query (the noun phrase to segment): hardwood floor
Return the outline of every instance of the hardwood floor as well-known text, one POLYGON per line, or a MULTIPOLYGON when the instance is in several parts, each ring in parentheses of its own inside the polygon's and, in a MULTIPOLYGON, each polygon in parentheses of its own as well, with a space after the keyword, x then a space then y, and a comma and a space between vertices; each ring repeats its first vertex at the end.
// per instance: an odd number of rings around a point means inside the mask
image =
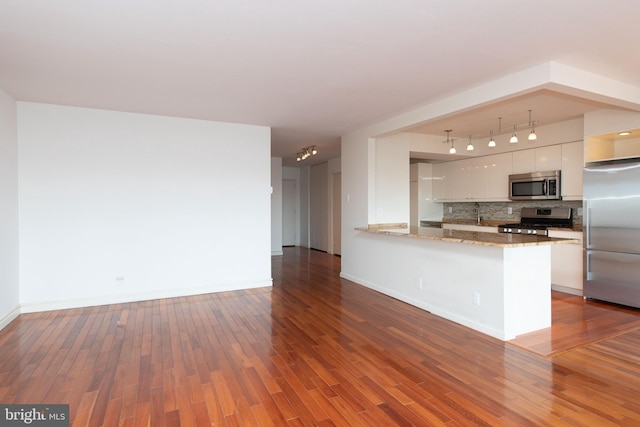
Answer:
POLYGON ((274 288, 232 292, 22 315, 0 332, 0 403, 69 403, 73 426, 288 426, 522 425, 577 426, 640 425, 640 328, 621 324, 620 312, 638 321, 638 311, 612 306, 596 306, 607 314, 584 319, 592 304, 578 304, 582 300, 556 294, 553 302, 564 302, 560 336, 550 330, 546 344, 542 335, 515 344, 496 340, 340 278, 340 258, 300 248, 284 248, 284 256, 273 258, 274 288), (576 340, 574 335, 582 330, 615 330, 594 340, 576 340), (554 342, 573 341, 560 351, 554 342))
POLYGON ((581 297, 553 291, 552 304, 552 327, 520 336, 509 343, 544 356, 557 355, 565 351, 614 337, 640 328, 640 310, 619 306, 615 307, 610 304, 596 301, 586 301, 581 297))

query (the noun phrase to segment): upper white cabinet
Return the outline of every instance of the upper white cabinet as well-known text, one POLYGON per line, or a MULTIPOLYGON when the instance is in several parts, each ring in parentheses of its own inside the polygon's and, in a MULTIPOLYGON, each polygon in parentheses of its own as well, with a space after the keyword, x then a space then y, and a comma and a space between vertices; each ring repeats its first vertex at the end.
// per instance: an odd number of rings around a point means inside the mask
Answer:
POLYGON ((493 201, 509 201, 509 191, 508 178, 511 173, 512 175, 512 153, 503 153, 482 158, 484 160, 483 167, 486 172, 487 191, 486 196, 487 199, 493 201))
POLYGON ((535 148, 535 159, 536 157, 535 171, 548 171, 561 170, 562 166, 562 162, 561 145, 552 145, 543 147, 535 148))
POLYGON ((554 145, 552 146, 547 146, 518 151, 513 152, 513 174, 536 172, 539 171, 545 171, 560 170, 562 166, 561 145, 554 145))
POLYGON ((441 163, 433 165, 433 198, 437 201, 509 201, 508 176, 512 174, 558 170, 562 170, 562 197, 567 200, 582 200, 583 143, 580 141, 570 143, 534 148, 512 152, 441 163))
POLYGON ((561 168, 562 172, 561 183, 561 194, 564 200, 582 200, 583 192, 583 170, 584 162, 583 141, 576 141, 576 142, 561 144, 562 161, 561 168))
POLYGON ((420 220, 442 220, 442 205, 438 203, 434 203, 434 183, 440 181, 433 178, 440 172, 434 170, 433 165, 428 163, 418 163, 410 165, 410 226, 419 226, 420 220))
POLYGON ((433 165, 433 196, 435 201, 508 201, 508 177, 512 170, 512 153, 499 154, 436 164, 433 165))
POLYGON ((444 196, 445 192, 446 168, 447 163, 436 163, 432 165, 432 196, 435 201, 440 201, 445 200, 444 196))
POLYGON ((512 153, 513 162, 512 167, 512 173, 514 174, 527 173, 535 171, 536 165, 535 167, 536 162, 535 149, 531 149, 525 150, 516 151, 512 153))

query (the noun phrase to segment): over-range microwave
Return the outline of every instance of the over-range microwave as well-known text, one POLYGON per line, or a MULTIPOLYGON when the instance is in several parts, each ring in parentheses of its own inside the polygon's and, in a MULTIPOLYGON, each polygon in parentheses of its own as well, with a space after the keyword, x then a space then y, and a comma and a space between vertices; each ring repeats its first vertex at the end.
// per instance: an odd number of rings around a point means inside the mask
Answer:
POLYGON ((537 172, 521 174, 513 174, 509 176, 509 198, 512 200, 561 200, 561 171, 555 171, 537 172))

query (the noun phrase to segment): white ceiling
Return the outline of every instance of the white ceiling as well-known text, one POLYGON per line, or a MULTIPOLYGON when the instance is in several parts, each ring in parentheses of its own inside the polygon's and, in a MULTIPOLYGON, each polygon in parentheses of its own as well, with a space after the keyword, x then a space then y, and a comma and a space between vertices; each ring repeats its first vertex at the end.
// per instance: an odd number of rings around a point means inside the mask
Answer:
MULTIPOLYGON (((640 24, 640 1, 634 0, 445 0, 326 0, 317 2, 293 0, 55 0, 0 0, 0 88, 20 100, 272 126, 272 155, 282 157, 285 165, 295 165, 295 153, 305 146, 316 144, 320 151, 315 161, 339 156, 339 135, 551 60, 640 87, 640 24)), ((549 92, 433 122, 415 131, 439 133, 448 128, 462 135, 485 133, 503 116, 503 126, 511 126, 516 115, 518 123, 527 122, 527 110, 533 109, 534 119, 543 124, 578 115, 601 106, 549 92)))

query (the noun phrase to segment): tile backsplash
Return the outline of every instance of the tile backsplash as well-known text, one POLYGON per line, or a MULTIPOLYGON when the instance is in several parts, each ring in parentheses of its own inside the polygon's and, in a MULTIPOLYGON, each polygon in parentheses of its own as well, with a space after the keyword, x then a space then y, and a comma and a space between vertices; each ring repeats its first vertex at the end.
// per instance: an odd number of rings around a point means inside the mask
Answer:
MULTIPOLYGON (((582 215, 578 215, 582 205, 582 201, 532 201, 520 202, 513 201, 509 202, 480 202, 480 215, 483 220, 497 220, 507 222, 519 222, 521 209, 525 207, 537 207, 544 208, 565 207, 572 208, 572 211, 574 224, 582 224, 582 215), (512 214, 508 214, 508 208, 512 208, 512 214)), ((472 220, 476 218, 475 203, 471 202, 459 202, 457 203, 443 203, 443 220, 472 220), (451 207, 451 213, 448 212, 451 207)))

